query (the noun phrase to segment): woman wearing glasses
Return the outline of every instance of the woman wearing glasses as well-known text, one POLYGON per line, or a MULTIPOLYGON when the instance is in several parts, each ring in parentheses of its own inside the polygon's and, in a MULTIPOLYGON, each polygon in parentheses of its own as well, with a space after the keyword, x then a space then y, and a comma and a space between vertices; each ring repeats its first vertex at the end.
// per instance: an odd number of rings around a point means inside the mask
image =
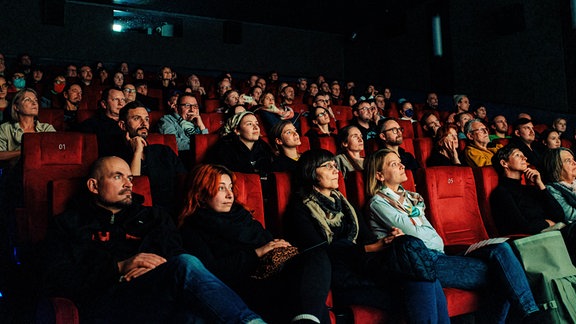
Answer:
MULTIPOLYGON (((408 323, 449 323, 445 297, 438 281, 424 281, 410 280, 394 275, 389 269, 389 247, 419 241, 415 237, 404 236, 401 230, 395 228, 385 237, 378 239, 371 233, 361 215, 338 190, 339 171, 333 154, 325 149, 305 151, 300 158, 295 182, 300 185, 299 190, 293 194, 293 201, 285 221, 284 231, 288 240, 303 251, 312 247, 309 252, 315 254, 318 270, 308 274, 315 277, 315 290, 324 291, 325 297, 331 289, 336 307, 354 304, 374 307, 385 310, 392 316, 390 322, 399 322, 402 318, 408 323)), ((318 303, 323 302, 321 297, 318 303)))

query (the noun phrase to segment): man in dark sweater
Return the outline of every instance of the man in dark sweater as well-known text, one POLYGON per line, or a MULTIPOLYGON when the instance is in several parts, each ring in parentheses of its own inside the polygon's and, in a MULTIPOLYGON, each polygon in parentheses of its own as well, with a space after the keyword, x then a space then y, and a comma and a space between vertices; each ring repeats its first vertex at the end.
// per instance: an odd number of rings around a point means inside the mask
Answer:
POLYGON ((196 257, 185 253, 181 245, 181 239, 170 216, 163 209, 141 206, 141 196, 132 193, 132 173, 127 163, 118 157, 104 157, 95 162, 87 179, 84 196, 78 198, 73 206, 53 219, 46 238, 41 245, 41 251, 44 291, 47 296, 57 296, 71 298, 79 308, 82 321, 109 323, 149 323, 192 322, 202 317, 209 322, 238 323, 263 323, 259 316, 251 311, 236 294, 206 269, 196 257))

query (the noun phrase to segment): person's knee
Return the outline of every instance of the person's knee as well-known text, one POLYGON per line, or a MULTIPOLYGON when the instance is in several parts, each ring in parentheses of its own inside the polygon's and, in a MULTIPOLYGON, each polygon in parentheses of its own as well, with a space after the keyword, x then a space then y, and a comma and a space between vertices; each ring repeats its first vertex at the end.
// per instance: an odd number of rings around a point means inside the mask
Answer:
POLYGON ((178 266, 182 266, 188 268, 188 269, 201 270, 205 270, 205 268, 201 261, 196 257, 192 255, 188 254, 181 254, 179 255, 174 257, 173 262, 175 262, 178 266))

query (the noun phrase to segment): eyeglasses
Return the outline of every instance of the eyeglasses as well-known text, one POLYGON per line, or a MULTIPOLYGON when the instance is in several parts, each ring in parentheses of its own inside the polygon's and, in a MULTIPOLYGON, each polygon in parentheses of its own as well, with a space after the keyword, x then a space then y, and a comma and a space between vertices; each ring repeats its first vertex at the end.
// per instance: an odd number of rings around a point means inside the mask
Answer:
POLYGON ((124 90, 123 88, 123 91, 128 93, 132 93, 136 92, 136 89, 125 88, 124 90))
POLYGON ((404 132, 404 128, 402 127, 396 127, 388 129, 387 129, 382 132, 385 133, 391 131, 392 131, 393 134, 398 134, 399 132, 402 133, 404 132))
POLYGON ((318 168, 322 168, 323 167, 327 168, 327 170, 331 171, 335 170, 339 170, 338 165, 334 162, 328 162, 323 164, 319 166, 318 167, 318 168))
POLYGON ((6 89, 10 86, 6 83, 5 83, 1 85, 0 86, 2 89, 6 89))
POLYGON ((371 107, 370 106, 366 107, 358 108, 359 111, 366 111, 371 110, 371 107))
POLYGON ((484 127, 480 128, 474 130, 471 130, 470 133, 480 132, 481 133, 486 134, 488 133, 488 129, 484 127))
POLYGON ((199 105, 198 104, 182 103, 184 104, 179 104, 180 107, 193 108, 199 108, 199 105))
POLYGON ((65 84, 66 81, 64 80, 55 80, 54 83, 57 84, 65 84))
POLYGON ((318 114, 317 113, 316 118, 324 117, 323 116, 327 115, 327 112, 323 112, 318 114))

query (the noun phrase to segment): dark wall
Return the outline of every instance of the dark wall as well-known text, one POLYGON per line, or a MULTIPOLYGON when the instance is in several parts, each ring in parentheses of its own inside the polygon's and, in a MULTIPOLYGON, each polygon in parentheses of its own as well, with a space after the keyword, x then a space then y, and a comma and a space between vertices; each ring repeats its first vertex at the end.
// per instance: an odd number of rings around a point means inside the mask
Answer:
MULTIPOLYGON (((435 87, 445 94, 466 93, 473 99, 478 99, 559 112, 570 112, 567 84, 574 84, 573 73, 567 73, 566 56, 575 53, 564 48, 567 36, 565 18, 568 13, 562 0, 547 1, 535 0, 454 0, 418 1, 412 5, 398 5, 390 10, 367 10, 362 12, 363 17, 355 17, 351 31, 358 32, 355 40, 347 35, 240 22, 240 42, 225 42, 224 24, 222 20, 180 15, 174 16, 182 21, 182 37, 171 38, 130 33, 112 33, 112 7, 60 0, 22 0, 4 4, 0 22, 0 50, 12 58, 19 52, 28 52, 34 57, 48 60, 116 63, 125 60, 134 65, 156 66, 165 65, 199 71, 230 71, 236 73, 264 73, 271 70, 277 70, 281 77, 314 76, 322 73, 331 79, 370 82, 381 88, 386 84, 398 89, 422 91, 435 87), (445 57, 436 60, 431 53, 431 15, 436 7, 441 9, 445 35, 445 57), (62 12, 62 25, 45 24, 47 7, 58 19, 58 12, 62 12)), ((346 11, 332 18, 347 20, 346 11)))

